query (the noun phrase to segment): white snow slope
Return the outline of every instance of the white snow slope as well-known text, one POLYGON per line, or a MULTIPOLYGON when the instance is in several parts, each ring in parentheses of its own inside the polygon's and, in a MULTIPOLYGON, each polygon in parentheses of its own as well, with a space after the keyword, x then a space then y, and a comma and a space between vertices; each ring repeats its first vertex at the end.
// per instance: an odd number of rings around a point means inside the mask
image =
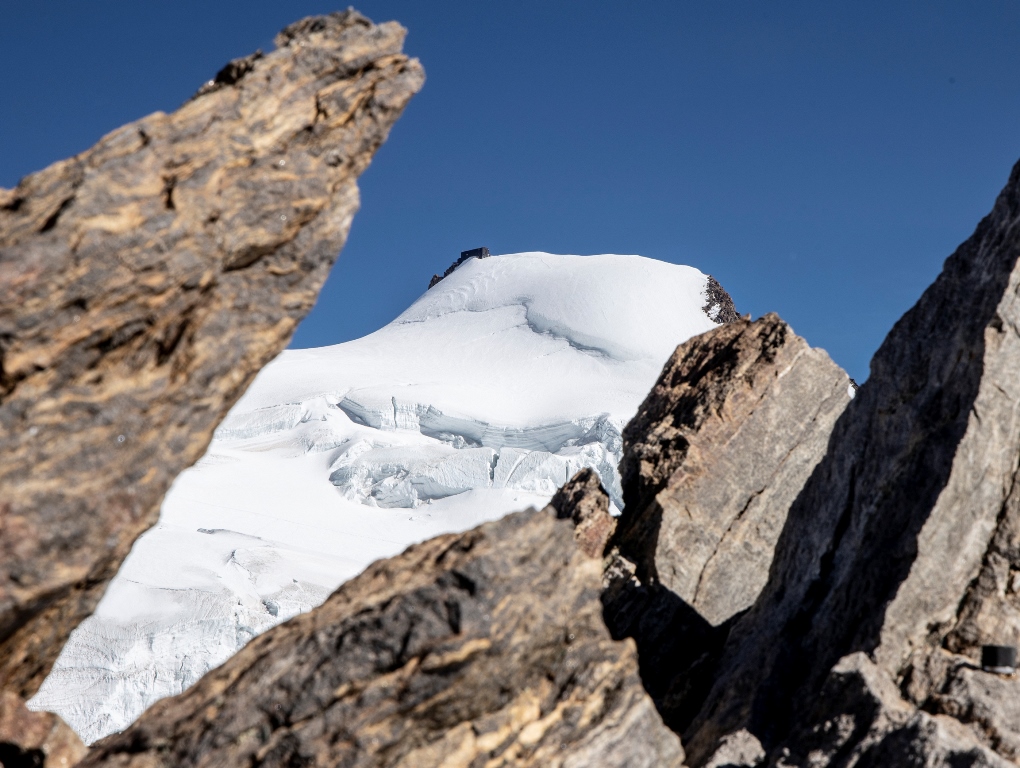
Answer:
POLYGON ((421 297, 392 323, 365 338, 326 348, 284 352, 260 374, 217 431, 205 457, 178 478, 165 499, 158 525, 140 538, 92 617, 77 628, 31 706, 59 713, 88 743, 126 726, 156 700, 182 691, 260 632, 323 601, 340 584, 374 561, 441 533, 466 529, 530 505, 540 506, 581 467, 594 466, 619 506, 620 434, 677 344, 717 325, 705 312, 707 277, 698 270, 634 256, 572 256, 527 253, 470 260, 421 297))

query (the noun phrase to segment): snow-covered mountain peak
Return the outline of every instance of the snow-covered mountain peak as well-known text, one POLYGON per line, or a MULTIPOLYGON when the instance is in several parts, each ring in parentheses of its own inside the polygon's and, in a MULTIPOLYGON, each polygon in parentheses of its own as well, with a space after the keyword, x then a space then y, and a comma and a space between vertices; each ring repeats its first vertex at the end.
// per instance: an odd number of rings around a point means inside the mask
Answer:
POLYGON ((397 324, 421 322, 460 312, 488 312, 506 308, 521 308, 526 325, 534 332, 561 338, 578 350, 597 353, 621 362, 649 357, 664 361, 675 347, 678 336, 690 337, 692 328, 706 330, 707 314, 701 309, 707 302, 708 277, 692 267, 674 265, 638 256, 610 255, 576 256, 532 252, 470 260, 424 294, 393 322, 397 324))
POLYGON ((616 505, 621 503, 617 466, 622 450, 621 433, 678 343, 713 327, 708 276, 695 269, 635 256, 568 256, 528 253, 466 260, 388 325, 364 338, 324 348, 286 351, 264 369, 221 425, 204 458, 178 478, 164 502, 159 524, 140 538, 94 614, 75 632, 32 705, 60 713, 88 742, 125 726, 156 699, 177 693, 261 631, 316 604, 371 562, 440 533, 465 529, 515 510, 544 505, 560 485, 584 466, 597 470, 616 505))

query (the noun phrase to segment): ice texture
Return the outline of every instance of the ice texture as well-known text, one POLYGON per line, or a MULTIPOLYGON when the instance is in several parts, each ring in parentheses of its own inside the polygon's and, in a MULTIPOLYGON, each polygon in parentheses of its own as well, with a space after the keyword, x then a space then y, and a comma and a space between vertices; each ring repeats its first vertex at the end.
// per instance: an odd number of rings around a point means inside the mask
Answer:
POLYGON ((526 507, 544 505, 560 485, 585 466, 597 469, 617 508, 622 502, 617 468, 622 448, 621 433, 678 343, 717 325, 705 312, 707 276, 695 269, 635 256, 571 256, 527 253, 470 260, 426 293, 390 324, 365 338, 325 348, 286 351, 264 369, 218 429, 205 457, 178 478, 163 503, 159 524, 139 539, 94 614, 76 630, 30 706, 59 713, 88 743, 125 727, 157 699, 181 692, 257 634, 322 602, 336 587, 374 561, 441 533, 462 530, 526 507))

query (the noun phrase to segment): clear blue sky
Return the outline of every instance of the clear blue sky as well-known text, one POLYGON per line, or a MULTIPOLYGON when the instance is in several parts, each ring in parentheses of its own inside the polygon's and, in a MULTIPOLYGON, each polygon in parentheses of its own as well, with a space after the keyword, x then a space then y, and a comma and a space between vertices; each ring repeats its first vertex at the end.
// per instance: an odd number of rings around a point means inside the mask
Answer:
MULTIPOLYGON (((692 265, 719 278, 743 313, 778 312, 814 345, 823 347, 856 378, 866 378, 868 361, 892 323, 908 308, 989 208, 1020 153, 1020 2, 930 2, 447 2, 365 0, 355 7, 377 21, 397 19, 410 29, 406 50, 423 61, 429 79, 362 180, 362 210, 317 307, 297 331, 294 346, 319 346, 365 335, 394 318, 464 249, 486 244, 493 252, 632 253, 692 265)), ((108 130, 156 110, 173 110, 231 58, 270 47, 273 34, 294 19, 339 7, 314 0, 233 2, 178 0, 49 0, 0 6, 0 186, 91 145, 108 130)))

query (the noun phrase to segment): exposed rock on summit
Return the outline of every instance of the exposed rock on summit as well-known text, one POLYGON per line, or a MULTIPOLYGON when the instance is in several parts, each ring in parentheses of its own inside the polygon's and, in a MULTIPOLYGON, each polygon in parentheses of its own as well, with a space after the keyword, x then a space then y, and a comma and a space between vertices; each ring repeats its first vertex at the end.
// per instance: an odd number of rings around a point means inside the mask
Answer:
POLYGON ((740 317, 737 312, 731 296, 713 276, 709 275, 706 290, 706 297, 707 301, 703 309, 710 319, 719 323, 728 323, 736 321, 740 317))
POLYGON ((231 63, 194 98, 172 114, 156 113, 112 132, 86 152, 27 177, 13 190, 0 190, 0 585, 0 687, 26 698, 34 693, 73 628, 90 613, 137 536, 155 522, 163 495, 175 477, 202 454, 216 425, 263 365, 285 347, 297 323, 310 308, 345 238, 359 202, 356 181, 423 80, 422 67, 401 53, 405 30, 395 23, 374 25, 354 11, 299 21, 278 35, 276 51, 231 63))
POLYGON ((442 275, 434 274, 429 283, 428 288, 432 288, 455 271, 460 266, 471 259, 476 258, 481 259, 490 257, 489 249, 485 247, 482 247, 462 252, 460 256, 446 269, 442 275))
MULTIPOLYGON (((588 557, 576 543, 573 523, 562 517, 590 519, 608 515, 608 495, 580 480, 579 495, 603 500, 579 510, 569 504, 579 494, 567 490, 557 507, 514 514, 464 534, 440 536, 374 565, 335 592, 324 605, 265 633, 182 695, 157 703, 129 728, 96 744, 81 766, 199 766, 257 764, 263 766, 534 766, 652 768, 682 765, 680 739, 665 727, 639 681, 634 643, 612 641, 600 615, 601 560, 588 557)), ((582 545, 590 537, 578 531, 582 545)))

